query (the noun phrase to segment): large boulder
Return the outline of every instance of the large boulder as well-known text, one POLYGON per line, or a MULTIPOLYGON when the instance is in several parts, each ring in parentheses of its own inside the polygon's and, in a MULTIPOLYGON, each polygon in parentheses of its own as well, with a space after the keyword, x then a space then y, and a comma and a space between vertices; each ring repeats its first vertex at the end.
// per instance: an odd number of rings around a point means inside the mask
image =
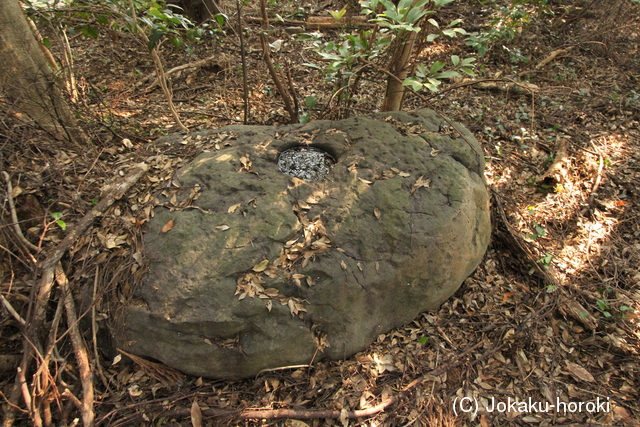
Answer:
MULTIPOLYGON (((151 357, 191 375, 237 380, 271 368, 309 363, 322 357, 344 358, 364 349, 380 334, 407 323, 423 311, 435 309, 452 295, 480 263, 490 238, 489 200, 483 176, 484 161, 480 147, 470 132, 457 123, 453 128, 431 110, 412 112, 379 113, 340 121, 316 121, 308 124, 273 127, 235 125, 187 136, 191 141, 218 137, 217 151, 205 152, 177 173, 173 183, 180 187, 166 191, 166 207, 158 207, 143 240, 150 264, 148 278, 119 316, 118 345, 136 355, 151 357), (323 179, 309 182, 283 173, 278 166, 279 154, 293 147, 310 147, 325 150, 324 165, 329 174, 323 179)), ((185 142, 183 135, 171 135, 158 142, 167 143, 185 142)))

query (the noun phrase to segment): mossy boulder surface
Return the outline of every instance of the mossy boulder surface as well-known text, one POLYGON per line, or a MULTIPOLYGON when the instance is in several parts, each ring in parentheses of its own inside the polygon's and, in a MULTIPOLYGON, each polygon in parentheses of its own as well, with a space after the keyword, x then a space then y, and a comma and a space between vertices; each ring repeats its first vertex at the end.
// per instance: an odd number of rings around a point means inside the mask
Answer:
MULTIPOLYGON (((484 163, 481 148, 470 132, 457 123, 453 128, 433 111, 379 113, 338 121, 317 121, 302 125, 274 127, 236 125, 190 135, 200 138, 232 135, 219 150, 203 153, 176 174, 174 182, 178 184, 163 207, 158 207, 144 237, 145 251, 150 263, 148 277, 116 321, 117 345, 133 354, 153 358, 189 374, 211 378, 238 379, 254 375, 263 370, 308 363, 321 357, 344 358, 364 349, 380 334, 409 322, 424 311, 435 309, 454 293, 481 261, 490 239, 489 199, 483 176, 484 163), (326 151, 335 162, 325 179, 309 182, 284 174, 278 167, 278 155, 289 148, 310 146, 326 151), (168 231, 162 229, 171 220, 174 226, 168 231)), ((180 143, 186 136, 177 134, 161 138, 158 143, 180 143)))

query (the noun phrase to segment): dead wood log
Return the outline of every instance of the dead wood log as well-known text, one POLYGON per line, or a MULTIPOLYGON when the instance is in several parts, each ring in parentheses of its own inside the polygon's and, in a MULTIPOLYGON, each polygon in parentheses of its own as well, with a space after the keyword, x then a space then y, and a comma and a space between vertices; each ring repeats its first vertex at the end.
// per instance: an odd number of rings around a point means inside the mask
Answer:
POLYGON ((572 49, 574 48, 572 47, 574 46, 563 49, 558 49, 551 52, 548 56, 538 63, 535 67, 536 71, 542 68, 559 56, 561 56, 567 53, 572 49))
MULTIPOLYGON (((284 19, 282 20, 272 20, 271 23, 276 25, 293 26, 298 26, 310 29, 340 29, 346 27, 372 28, 376 25, 366 21, 366 17, 362 16, 345 16, 338 21, 337 21, 332 17, 308 17, 307 21, 299 20, 284 19)), ((264 18, 256 17, 245 17, 243 18, 246 22, 253 23, 262 23, 264 18)))
POLYGON ((538 183, 546 185, 554 189, 556 185, 564 182, 566 177, 567 171, 566 167, 570 160, 568 156, 568 139, 564 138, 558 140, 556 144, 556 150, 554 154, 554 160, 544 173, 538 178, 538 183))
MULTIPOLYGON (((222 69, 228 69, 230 64, 226 57, 218 54, 200 60, 174 67, 164 73, 167 76, 189 69, 197 69, 213 65, 217 65, 222 69)), ((155 77, 155 79, 146 90, 149 91, 156 86, 159 85, 159 81, 156 77, 156 73, 154 71, 140 81, 139 84, 143 84, 155 77)))
MULTIPOLYGON (((516 94, 526 94, 535 93, 540 90, 539 86, 534 84, 505 79, 506 80, 499 80, 498 79, 491 81, 489 80, 479 81, 472 84, 473 88, 480 90, 503 91, 516 94)), ((462 83, 473 82, 469 79, 464 79, 462 83)))

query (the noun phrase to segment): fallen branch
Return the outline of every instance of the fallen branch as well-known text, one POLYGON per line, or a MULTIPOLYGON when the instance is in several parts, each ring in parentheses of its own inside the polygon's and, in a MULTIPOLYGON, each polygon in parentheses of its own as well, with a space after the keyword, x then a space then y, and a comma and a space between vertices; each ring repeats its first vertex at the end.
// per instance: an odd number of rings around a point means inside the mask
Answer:
POLYGON ((572 49, 574 48, 572 47, 574 46, 563 49, 558 49, 554 51, 541 61, 535 66, 535 69, 538 70, 545 66, 559 56, 563 55, 567 53, 572 49))
MULTIPOLYGON (((187 69, 197 69, 205 67, 212 64, 219 64, 220 55, 214 55, 209 57, 196 61, 189 63, 180 65, 172 68, 164 73, 165 77, 187 69)), ((143 84, 155 77, 156 77, 156 72, 153 72, 147 76, 140 81, 140 84, 143 84)), ((157 77, 150 85, 147 89, 148 92, 150 90, 159 84, 159 80, 157 77)))
MULTIPOLYGON (((6 171, 2 171, 2 174, 7 184, 7 200, 9 205, 11 217, 13 224, 14 229, 17 236, 21 243, 25 245, 28 249, 33 251, 37 253, 39 251, 38 247, 33 244, 26 239, 22 232, 20 228, 18 219, 13 198, 13 188, 11 182, 10 176, 6 171)), ((35 258, 31 254, 31 260, 35 262, 35 258)))
POLYGON ((599 158, 599 165, 597 175, 593 186, 592 187, 588 200, 585 207, 581 210, 580 215, 583 216, 587 214, 591 208, 595 199, 595 195, 599 187, 601 182, 603 169, 604 165, 604 161, 603 157, 600 152, 592 141, 591 144, 593 148, 597 154, 599 158))
POLYGON ((558 140, 556 146, 556 150, 554 154, 554 161, 540 177, 537 181, 542 184, 547 185, 553 188, 558 184, 564 182, 567 172, 565 166, 568 162, 568 139, 563 138, 558 140))
MULTIPOLYGON (((35 303, 28 320, 28 326, 23 339, 23 355, 18 374, 11 394, 8 400, 8 409, 5 413, 3 427, 11 427, 14 423, 19 400, 23 390, 27 386, 24 372, 28 370, 34 351, 34 344, 37 346, 46 315, 46 311, 55 277, 55 268, 64 254, 72 245, 91 225, 96 218, 104 213, 114 202, 122 197, 140 178, 148 169, 148 165, 141 163, 133 166, 128 174, 117 182, 108 186, 104 189, 103 196, 99 203, 74 226, 69 228, 66 236, 51 252, 41 265, 41 278, 33 289, 32 293, 35 303)), ((32 412, 33 404, 28 402, 27 406, 30 410, 33 422, 39 420, 39 414, 32 412)))
MULTIPOLYGON (((202 415, 212 417, 236 417, 240 419, 280 419, 284 418, 305 419, 338 419, 343 418, 352 419, 369 417, 377 414, 395 404, 419 384, 439 376, 464 363, 463 359, 470 353, 484 345, 484 341, 480 341, 454 357, 448 362, 424 374, 407 385, 397 394, 386 399, 373 407, 360 410, 346 411, 311 409, 252 409, 239 411, 211 408, 202 410, 202 415)), ((190 417, 190 408, 178 408, 163 412, 157 417, 190 417)))
POLYGON ((67 278, 59 261, 55 268, 56 281, 60 287, 67 317, 67 323, 74 352, 79 371, 83 394, 81 409, 82 420, 85 427, 92 427, 95 416, 93 409, 94 394, 93 383, 93 376, 89 361, 87 349, 78 326, 78 320, 71 289, 67 278))
POLYGON ((539 86, 529 83, 519 82, 508 79, 487 80, 489 79, 480 81, 472 82, 463 81, 463 83, 469 83, 476 89, 480 90, 501 91, 517 94, 529 94, 537 92, 540 90, 539 86))
MULTIPOLYGON (((336 28, 341 29, 347 27, 370 28, 376 27, 375 25, 366 21, 366 17, 362 16, 345 16, 338 21, 337 21, 332 17, 309 17, 307 21, 286 19, 271 21, 275 24, 287 26, 299 26, 312 29, 327 29, 336 28)), ((246 22, 253 23, 263 23, 265 18, 255 17, 245 17, 243 18, 246 22)))

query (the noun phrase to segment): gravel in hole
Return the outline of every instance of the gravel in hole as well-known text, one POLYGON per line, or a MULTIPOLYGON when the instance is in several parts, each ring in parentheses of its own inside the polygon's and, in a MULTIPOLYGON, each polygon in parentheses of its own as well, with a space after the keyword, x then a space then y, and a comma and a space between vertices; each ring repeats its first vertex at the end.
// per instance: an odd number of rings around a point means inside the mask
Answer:
POLYGON ((324 151, 313 147, 295 147, 281 152, 277 163, 279 168, 283 173, 308 181, 315 181, 324 179, 330 172, 336 161, 331 155, 324 151))

